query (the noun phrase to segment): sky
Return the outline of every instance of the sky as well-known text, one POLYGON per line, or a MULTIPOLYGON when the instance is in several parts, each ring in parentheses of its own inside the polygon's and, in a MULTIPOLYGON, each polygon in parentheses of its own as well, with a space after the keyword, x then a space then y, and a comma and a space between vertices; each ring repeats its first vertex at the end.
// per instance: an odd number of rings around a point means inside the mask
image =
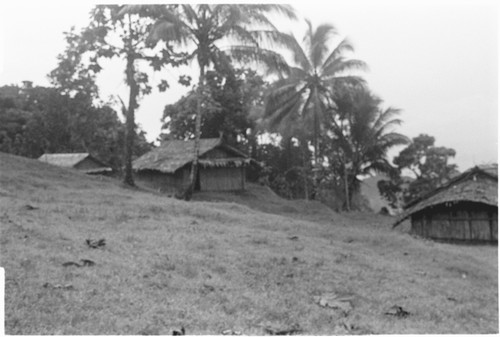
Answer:
MULTIPOLYGON (((401 108, 404 124, 394 130, 412 138, 424 133, 436 137, 436 145, 454 148, 457 153, 454 161, 462 171, 474 165, 498 161, 498 87, 499 35, 498 28, 499 6, 495 0, 453 0, 418 0, 383 1, 379 0, 321 1, 290 1, 302 18, 308 18, 314 26, 324 23, 334 24, 341 38, 346 36, 356 48, 351 57, 365 61, 370 69, 362 74, 372 91, 384 100, 384 107, 401 108)), ((49 86, 47 75, 57 64, 57 56, 65 47, 63 32, 74 26, 80 28, 88 23, 88 13, 95 2, 85 1, 72 2, 56 1, 4 1, 0 6, 0 85, 20 84, 25 80, 33 81, 34 85, 49 86)), ((156 140, 160 132, 163 107, 179 99, 188 90, 176 84, 175 78, 186 69, 176 69, 153 75, 154 82, 165 77, 170 78, 171 88, 164 93, 155 93, 143 99, 136 118, 150 141, 156 140)), ((104 70, 98 79, 102 97, 106 98, 112 95, 126 98, 127 92, 123 74, 124 65, 118 61, 104 63, 104 70)), ((279 22, 280 29, 294 33, 299 40, 303 37, 304 24, 279 22)))

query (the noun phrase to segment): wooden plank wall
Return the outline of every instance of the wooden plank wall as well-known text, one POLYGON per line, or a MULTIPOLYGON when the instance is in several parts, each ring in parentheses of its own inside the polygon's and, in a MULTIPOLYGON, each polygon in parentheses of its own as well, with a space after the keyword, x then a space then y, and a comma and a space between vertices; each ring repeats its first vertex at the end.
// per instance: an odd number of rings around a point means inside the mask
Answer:
POLYGON ((425 237, 437 239, 468 240, 477 241, 497 241, 498 223, 497 212, 494 207, 484 205, 468 203, 463 203, 446 207, 445 206, 430 208, 413 215, 411 231, 415 234, 425 237))
POLYGON ((244 190, 244 182, 245 176, 243 167, 229 167, 225 168, 206 168, 200 169, 200 191, 227 191, 244 190))
POLYGON ((189 177, 189 172, 187 175, 183 172, 186 170, 179 170, 174 173, 176 174, 169 174, 151 170, 152 171, 141 171, 134 174, 134 178, 137 184, 154 190, 159 192, 166 193, 175 193, 180 188, 185 185, 185 176, 189 177))

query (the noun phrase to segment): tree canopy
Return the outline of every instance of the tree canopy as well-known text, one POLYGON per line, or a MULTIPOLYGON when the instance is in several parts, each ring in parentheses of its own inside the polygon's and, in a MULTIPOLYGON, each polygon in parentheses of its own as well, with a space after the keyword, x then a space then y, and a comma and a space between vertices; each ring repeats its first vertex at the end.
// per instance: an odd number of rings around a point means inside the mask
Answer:
POLYGON ((133 186, 132 159, 150 148, 134 118, 142 99, 155 88, 151 74, 159 71, 158 90, 167 92, 171 79, 167 70, 173 67, 190 66, 177 80, 190 90, 176 102, 165 106, 161 120, 163 132, 158 139, 195 139, 190 188, 177 194, 190 199, 196 175, 200 138, 224 136, 226 142, 241 149, 263 164, 263 168, 248 170, 253 179, 266 183, 286 198, 321 198, 321 190, 334 189, 347 210, 359 190, 361 178, 375 172, 387 174, 391 179, 380 183, 382 194, 397 204, 397 193, 405 193, 405 200, 409 200, 442 183, 454 173, 457 167, 447 161, 456 155, 453 149, 434 146, 434 137, 423 134, 410 140, 395 129, 402 123, 399 108, 383 107, 383 100, 371 92, 369 85, 356 72, 367 69, 366 63, 353 57, 354 46, 330 24, 315 25, 307 20, 303 40, 298 40, 291 34, 279 31, 272 21, 278 16, 291 20, 297 19, 293 8, 285 5, 209 4, 169 4, 165 5, 98 5, 92 9, 88 25, 79 31, 72 29, 65 34, 66 48, 57 58, 58 65, 49 75, 52 88, 34 87, 27 81, 22 87, 8 86, 0 88, 0 150, 35 157, 47 152, 91 152, 118 169, 124 167, 124 181, 133 186), (103 69, 104 59, 120 60, 123 65, 123 79, 129 89, 127 98, 115 97, 121 104, 117 113, 110 102, 102 102, 96 80, 103 69), (389 149, 407 145, 392 162, 388 156, 389 149), (411 171, 416 179, 406 187, 401 171, 411 171))

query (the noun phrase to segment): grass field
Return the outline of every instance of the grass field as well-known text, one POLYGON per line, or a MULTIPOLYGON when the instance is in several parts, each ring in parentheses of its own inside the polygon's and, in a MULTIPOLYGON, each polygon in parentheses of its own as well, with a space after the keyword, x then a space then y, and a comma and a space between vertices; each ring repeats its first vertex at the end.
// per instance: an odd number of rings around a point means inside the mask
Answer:
POLYGON ((466 333, 498 333, 498 263, 496 246, 470 246, 439 243, 412 237, 403 231, 390 230, 390 218, 369 214, 356 213, 348 215, 337 214, 316 202, 282 200, 264 187, 252 186, 247 193, 197 195, 196 200, 188 203, 148 192, 125 188, 113 179, 87 176, 31 160, 0 153, 0 264, 5 270, 5 330, 7 334, 129 334, 168 335, 184 326, 187 334, 221 334, 225 329, 257 336, 289 329, 303 335, 466 333), (332 294, 348 300, 348 308, 320 306, 318 300, 332 294), (92 259, 96 265, 83 267, 63 266, 64 262, 92 259), (400 306, 410 314, 406 317, 384 314, 394 305, 400 306), (104 248, 88 248, 85 239, 106 239, 104 248))

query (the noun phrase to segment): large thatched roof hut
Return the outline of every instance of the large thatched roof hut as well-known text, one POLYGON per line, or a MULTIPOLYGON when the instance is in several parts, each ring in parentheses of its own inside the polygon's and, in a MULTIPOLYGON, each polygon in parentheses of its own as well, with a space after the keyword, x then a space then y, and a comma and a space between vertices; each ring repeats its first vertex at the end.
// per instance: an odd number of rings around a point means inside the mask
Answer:
MULTIPOLYGON (((133 161, 133 169, 135 173, 135 178, 138 184, 163 192, 175 192, 184 190, 190 183, 189 178, 192 162, 195 158, 194 153, 194 141, 171 140, 163 142, 161 146, 156 148, 133 161)), ((204 191, 224 191, 245 190, 246 166, 252 161, 244 153, 224 143, 222 139, 215 138, 200 139, 200 149, 199 168, 195 186, 195 190, 204 191)))
POLYGON ((498 221, 498 168, 495 164, 478 166, 468 170, 454 178, 444 185, 419 199, 407 205, 404 212, 399 216, 394 226, 398 225, 407 218, 411 218, 411 232, 421 236, 441 240, 482 241, 497 241, 498 221))
POLYGON ((112 171, 112 169, 88 153, 56 153, 54 154, 45 154, 38 158, 39 161, 45 162, 54 165, 67 168, 72 168, 84 172, 88 174, 100 174, 107 173, 112 171))

